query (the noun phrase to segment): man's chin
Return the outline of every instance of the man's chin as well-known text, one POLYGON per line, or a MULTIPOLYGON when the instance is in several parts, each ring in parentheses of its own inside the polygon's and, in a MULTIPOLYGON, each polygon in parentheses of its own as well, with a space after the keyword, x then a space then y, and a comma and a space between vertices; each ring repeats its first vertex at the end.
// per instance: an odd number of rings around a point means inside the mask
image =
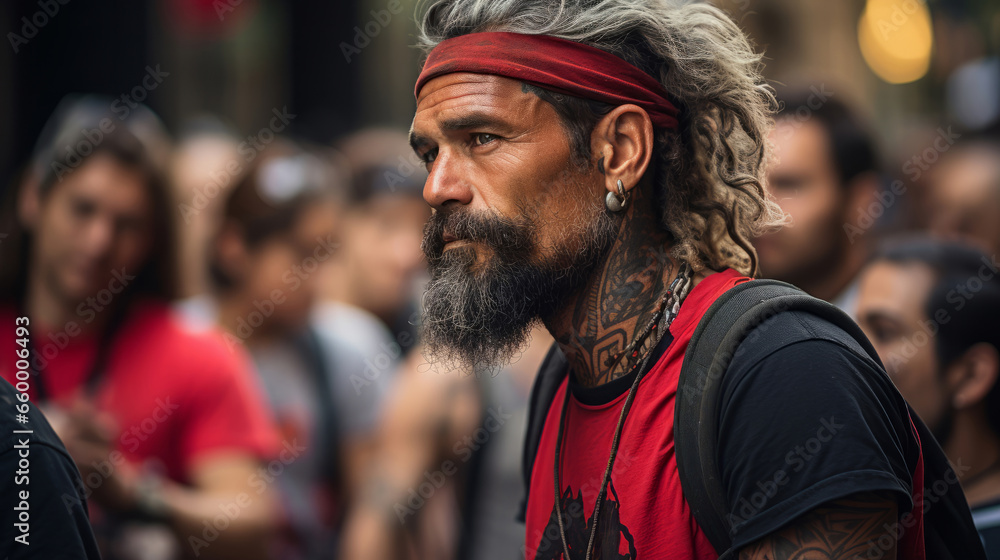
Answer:
POLYGON ((426 347, 426 359, 439 367, 450 369, 459 368, 477 373, 497 371, 512 359, 526 342, 530 326, 537 314, 534 290, 539 284, 538 279, 526 273, 527 269, 500 272, 487 266, 477 266, 475 256, 466 253, 472 249, 467 246, 445 253, 432 271, 432 279, 425 294, 421 338, 426 347))
POLYGON ((96 298, 103 287, 100 282, 96 282, 88 280, 64 279, 59 285, 59 291, 63 300, 67 302, 85 302, 87 298, 96 298))
POLYGON ((475 241, 459 240, 445 245, 440 256, 431 267, 432 276, 435 268, 443 270, 452 267, 460 268, 472 278, 478 278, 488 269, 489 259, 495 256, 485 245, 475 241))
MULTIPOLYGON (((445 331, 435 334, 425 326, 421 333, 423 344, 423 357, 440 372, 455 372, 495 375, 518 356, 527 343, 532 322, 529 321, 511 337, 510 333, 502 339, 480 334, 471 339, 453 331, 445 331)), ((511 325, 507 323, 509 333, 511 325)))

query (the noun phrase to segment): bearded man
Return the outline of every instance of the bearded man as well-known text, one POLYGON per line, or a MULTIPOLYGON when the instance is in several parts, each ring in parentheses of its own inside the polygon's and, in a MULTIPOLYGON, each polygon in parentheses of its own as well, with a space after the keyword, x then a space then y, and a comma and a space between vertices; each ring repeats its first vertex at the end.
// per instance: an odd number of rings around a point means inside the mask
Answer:
POLYGON ((868 359, 841 328, 808 313, 783 312, 751 332, 732 359, 721 386, 718 423, 718 461, 729 510, 731 549, 716 550, 694 517, 678 475, 674 419, 679 372, 688 343, 704 312, 718 297, 756 274, 756 256, 747 239, 780 221, 780 211, 766 197, 762 186, 773 96, 760 75, 760 61, 737 26, 720 11, 706 4, 657 0, 439 0, 426 7, 419 42, 428 55, 415 88, 417 103, 410 142, 429 172, 422 194, 434 210, 423 241, 432 276, 424 300, 423 335, 431 359, 487 371, 515 357, 533 323, 540 320, 557 340, 542 371, 568 370, 549 406, 529 422, 539 434, 536 452, 528 452, 525 558, 827 559, 832 558, 925 558, 922 501, 913 495, 923 487, 922 450, 904 403, 878 364, 868 359))

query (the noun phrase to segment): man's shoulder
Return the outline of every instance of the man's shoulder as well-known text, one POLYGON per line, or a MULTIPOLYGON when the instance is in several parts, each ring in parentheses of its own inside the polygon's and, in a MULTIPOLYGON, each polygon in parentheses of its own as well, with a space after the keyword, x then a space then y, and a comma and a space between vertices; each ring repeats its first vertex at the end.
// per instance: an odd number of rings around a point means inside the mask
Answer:
POLYGON ((807 311, 795 309, 777 312, 749 331, 734 353, 730 367, 750 367, 777 352, 786 354, 817 346, 828 347, 830 351, 847 353, 879 367, 862 345, 853 335, 835 322, 807 311), (799 343, 813 342, 806 346, 799 343))
MULTIPOLYGON (((15 513, 19 513, 16 536, 24 539, 22 543, 31 547, 18 548, 21 552, 31 550, 24 556, 51 558, 100 558, 88 519, 86 494, 76 464, 40 411, 32 404, 18 398, 19 392, 5 380, 0 379, 0 435, 0 470, 5 473, 4 482, 0 482, 0 500, 14 505, 15 513), (31 433, 13 433, 17 430, 31 433)), ((12 557, 23 557, 15 552, 12 557)))
POLYGON ((53 453, 69 464, 73 464, 71 459, 62 443, 40 410, 30 400, 19 398, 20 392, 5 379, 0 378, 0 438, 0 455, 12 452, 25 441, 30 442, 30 446, 43 446, 51 449, 53 453))
POLYGON ((733 354, 720 387, 720 415, 724 413, 740 396, 761 399, 780 407, 785 405, 788 398, 813 401, 833 398, 833 392, 846 403, 879 401, 885 409, 897 409, 905 418, 905 405, 877 356, 872 356, 858 339, 838 323, 806 311, 789 310, 778 313, 762 322, 749 332, 733 354))

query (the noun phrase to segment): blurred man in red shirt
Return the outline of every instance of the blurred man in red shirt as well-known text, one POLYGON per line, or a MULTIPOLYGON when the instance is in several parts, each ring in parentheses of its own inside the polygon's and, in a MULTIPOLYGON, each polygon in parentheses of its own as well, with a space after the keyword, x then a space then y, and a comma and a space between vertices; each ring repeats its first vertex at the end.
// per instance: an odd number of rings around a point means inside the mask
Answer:
MULTIPOLYGON (((189 332, 171 313, 166 303, 174 296, 172 211, 157 164, 152 163, 145 145, 125 124, 101 111, 75 106, 53 118, 36 159, 44 173, 24 181, 17 204, 17 220, 9 211, 7 230, 12 236, 0 247, 3 253, 0 354, 13 354, 15 316, 30 319, 31 400, 40 405, 80 470, 92 509, 91 517, 104 558, 148 558, 266 558, 272 524, 270 483, 296 452, 293 445, 281 449, 244 357, 229 351, 220 336, 189 332)), ((14 382, 13 360, 0 361, 0 376, 14 382)))

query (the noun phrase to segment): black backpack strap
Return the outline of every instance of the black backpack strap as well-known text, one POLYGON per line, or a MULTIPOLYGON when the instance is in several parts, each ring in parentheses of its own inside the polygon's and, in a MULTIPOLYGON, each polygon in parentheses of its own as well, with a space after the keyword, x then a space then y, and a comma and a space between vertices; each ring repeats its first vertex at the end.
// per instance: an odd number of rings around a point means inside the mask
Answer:
POLYGON ((924 495, 916 498, 923 497, 925 506, 924 515, 925 559, 946 560, 988 560, 981 544, 981 538, 976 528, 961 485, 954 480, 962 475, 961 469, 955 470, 929 429, 912 409, 907 407, 920 439, 924 465, 924 495), (946 488, 941 491, 938 481, 946 482, 946 488))
POLYGON ((540 443, 546 417, 557 392, 568 373, 568 364, 562 352, 556 343, 553 343, 543 361, 532 388, 528 407, 528 421, 523 450, 522 463, 523 495, 516 518, 521 523, 525 523, 528 497, 533 467, 540 443))
POLYGON ((340 453, 340 427, 333 397, 334 393, 331 380, 332 370, 328 359, 322 349, 322 344, 315 329, 310 326, 292 340, 293 346, 298 350, 308 369, 314 389, 320 396, 318 402, 320 407, 318 422, 321 426, 325 439, 321 448, 321 471, 324 478, 338 492, 342 491, 343 476, 340 453))
POLYGON ((806 294, 792 285, 772 280, 752 280, 734 286, 715 301, 701 319, 688 345, 680 374, 675 411, 675 445, 678 469, 684 495, 696 520, 719 554, 725 558, 732 544, 727 514, 728 507, 717 459, 718 407, 722 381, 735 352, 748 333, 770 317, 785 311, 806 311, 829 321, 849 332, 876 361, 877 355, 854 321, 835 306, 806 294))

